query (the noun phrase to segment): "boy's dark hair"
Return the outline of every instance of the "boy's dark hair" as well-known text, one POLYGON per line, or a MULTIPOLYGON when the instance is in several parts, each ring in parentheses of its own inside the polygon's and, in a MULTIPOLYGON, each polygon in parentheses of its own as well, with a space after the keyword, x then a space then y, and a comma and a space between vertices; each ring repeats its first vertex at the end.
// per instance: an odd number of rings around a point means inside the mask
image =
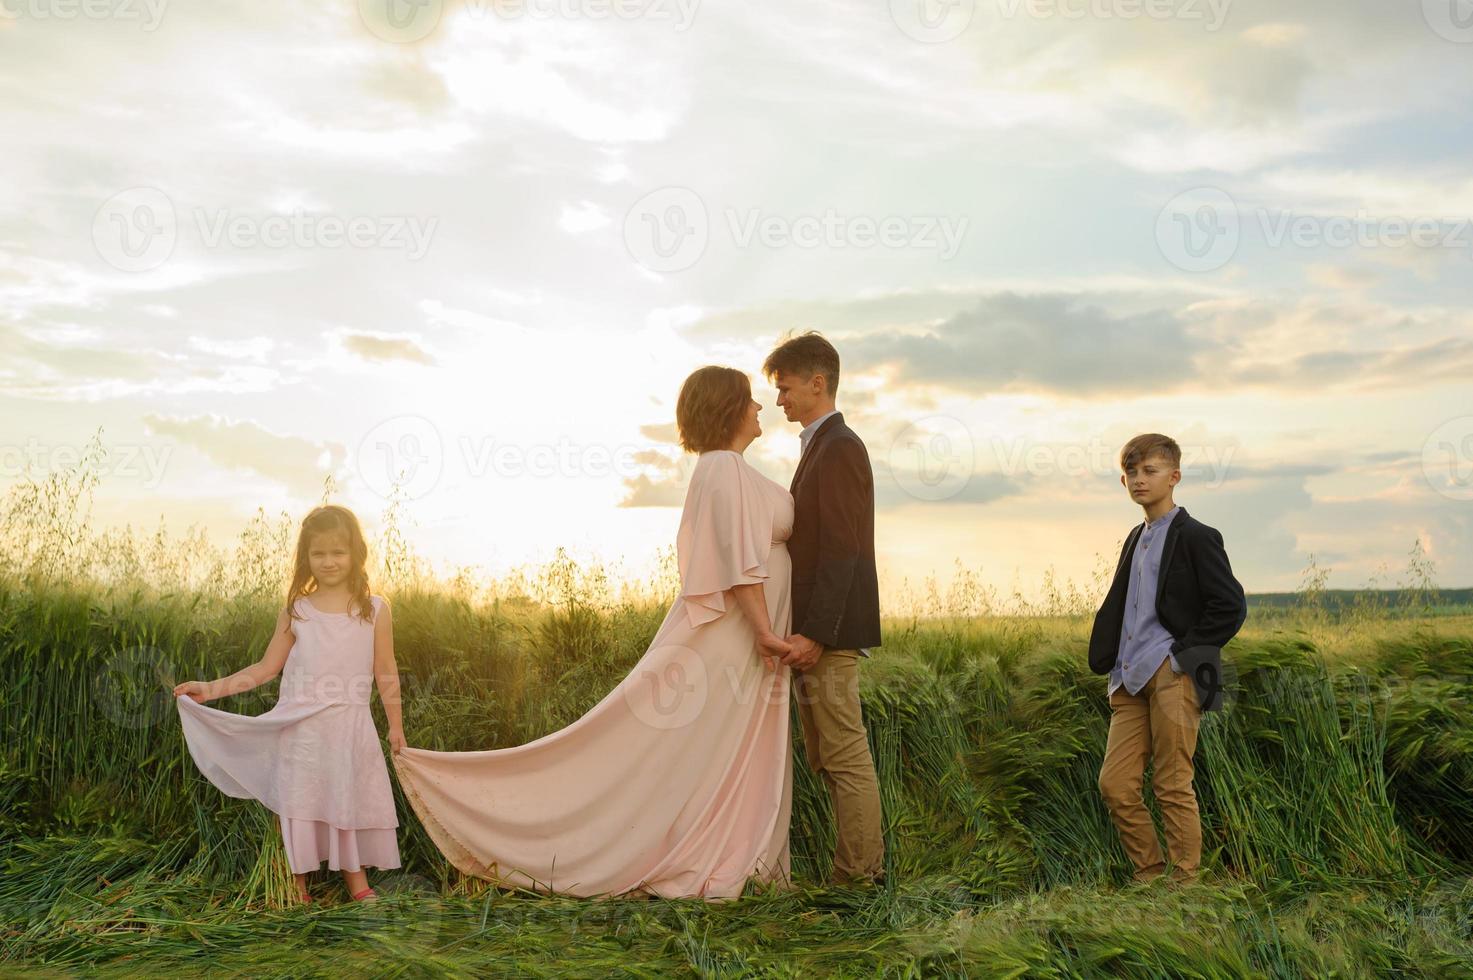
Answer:
POLYGON ((816 331, 808 331, 784 340, 767 356, 762 368, 764 376, 770 379, 780 373, 809 378, 816 374, 823 375, 827 383, 827 391, 830 396, 836 396, 839 387, 840 367, 839 355, 831 343, 816 331))
POLYGON ((1161 433, 1146 433, 1135 436, 1126 443, 1121 452, 1120 462, 1122 471, 1126 471, 1153 455, 1158 455, 1167 459, 1175 470, 1180 467, 1181 451, 1175 440, 1161 433))

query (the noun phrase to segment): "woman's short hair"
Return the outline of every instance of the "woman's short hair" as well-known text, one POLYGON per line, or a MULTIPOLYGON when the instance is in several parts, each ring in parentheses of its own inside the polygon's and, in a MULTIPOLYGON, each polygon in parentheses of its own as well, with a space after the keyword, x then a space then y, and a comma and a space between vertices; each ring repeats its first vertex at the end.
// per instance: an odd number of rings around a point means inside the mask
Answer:
POLYGON ((676 421, 680 445, 687 451, 698 453, 725 448, 732 441, 749 408, 752 398, 749 378, 743 373, 733 368, 712 365, 700 368, 691 374, 682 385, 676 405, 676 421))

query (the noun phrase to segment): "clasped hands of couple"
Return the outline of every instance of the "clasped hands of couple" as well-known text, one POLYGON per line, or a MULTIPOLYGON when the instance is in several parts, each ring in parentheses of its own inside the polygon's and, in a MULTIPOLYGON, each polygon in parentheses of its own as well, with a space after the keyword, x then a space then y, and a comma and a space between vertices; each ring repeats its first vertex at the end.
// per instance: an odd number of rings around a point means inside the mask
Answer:
POLYGON ((776 661, 785 664, 796 670, 807 670, 816 664, 823 651, 823 645, 800 634, 793 634, 784 639, 772 631, 757 635, 758 653, 763 657, 765 666, 770 670, 776 671, 776 661))

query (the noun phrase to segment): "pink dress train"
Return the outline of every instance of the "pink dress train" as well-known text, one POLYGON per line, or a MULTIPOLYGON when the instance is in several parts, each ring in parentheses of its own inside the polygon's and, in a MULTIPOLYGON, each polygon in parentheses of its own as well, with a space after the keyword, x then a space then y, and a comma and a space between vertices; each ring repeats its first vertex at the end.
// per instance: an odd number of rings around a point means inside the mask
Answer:
POLYGON ((520 746, 480 751, 449 752, 407 747, 393 757, 401 785, 432 838, 453 865, 465 873, 509 886, 576 896, 600 896, 642 891, 665 897, 736 898, 750 879, 791 887, 788 839, 792 786, 788 699, 790 668, 777 662, 773 671, 757 652, 754 628, 728 591, 733 585, 763 582, 772 628, 784 636, 790 627, 790 563, 785 543, 793 525, 792 499, 786 489, 761 475, 733 450, 702 453, 692 475, 676 542, 682 588, 644 656, 609 694, 569 726, 520 746))
MULTIPOLYGON (((396 829, 398 825, 387 765, 370 709, 373 682, 373 625, 348 614, 321 612, 302 596, 294 607, 305 619, 290 621, 295 640, 283 670, 277 704, 261 715, 248 716, 215 709, 181 694, 176 700, 188 749, 201 773, 229 797, 257 799, 278 815, 288 864, 294 873, 316 871, 325 860, 330 870, 401 867, 396 829)), ((375 614, 382 608, 382 597, 371 596, 375 614)))

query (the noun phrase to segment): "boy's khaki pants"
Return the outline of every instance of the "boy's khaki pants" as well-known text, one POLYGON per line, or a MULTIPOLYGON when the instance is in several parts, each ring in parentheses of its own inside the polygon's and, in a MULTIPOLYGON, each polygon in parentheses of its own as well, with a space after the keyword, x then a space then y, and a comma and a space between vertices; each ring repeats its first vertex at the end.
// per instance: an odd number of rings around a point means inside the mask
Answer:
POLYGON ((881 805, 875 769, 862 718, 858 684, 857 649, 826 648, 810 670, 793 672, 795 691, 804 738, 805 755, 811 768, 822 775, 834 809, 837 835, 833 880, 873 879, 884 874, 884 847, 881 824, 881 805))
POLYGON ((1128 855, 1135 867, 1135 880, 1148 880, 1166 871, 1152 818, 1142 799, 1143 774, 1148 760, 1154 765, 1152 788, 1161 809, 1173 879, 1195 878, 1200 861, 1201 839, 1199 812, 1193 785, 1193 760, 1201 714, 1193 681, 1188 673, 1174 673, 1168 656, 1140 692, 1132 696, 1123 685, 1110 695, 1111 721, 1103 764, 1099 776, 1099 788, 1128 855))

